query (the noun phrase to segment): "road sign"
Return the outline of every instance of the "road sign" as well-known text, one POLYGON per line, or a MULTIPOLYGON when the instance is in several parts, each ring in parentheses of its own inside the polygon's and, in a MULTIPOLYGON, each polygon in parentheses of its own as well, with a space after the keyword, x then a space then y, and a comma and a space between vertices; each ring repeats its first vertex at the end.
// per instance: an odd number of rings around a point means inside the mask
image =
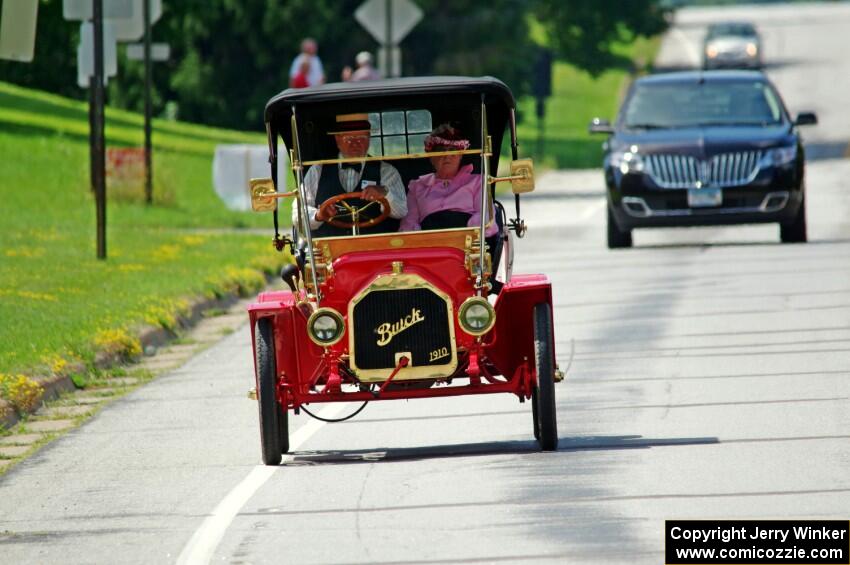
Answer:
MULTIPOLYGON (((153 43, 151 46, 151 59, 154 61, 167 61, 170 56, 170 46, 166 43, 153 43)), ((131 60, 144 60, 144 43, 127 44, 127 58, 131 60)))
POLYGON ((355 12, 355 18, 379 43, 381 47, 379 54, 379 67, 385 77, 397 77, 401 75, 401 55, 397 45, 421 19, 423 14, 421 9, 410 0, 366 0, 355 12))
POLYGON ((399 43, 423 17, 423 12, 417 5, 410 0, 366 0, 355 12, 355 19, 382 45, 399 43), (386 36, 389 27, 390 38, 386 36))
MULTIPOLYGON (((91 20, 93 16, 92 8, 93 4, 92 0, 63 0, 63 18, 67 20, 75 20, 84 21, 91 20)), ((135 0, 103 0, 103 18, 108 19, 132 18, 134 9, 133 4, 135 0)))
MULTIPOLYGON (((144 35, 143 4, 144 0, 103 0, 104 20, 112 21, 116 39, 121 42, 132 41, 138 41, 144 35)), ((92 19, 92 0, 63 0, 63 18, 69 20, 78 20, 87 21, 92 19)), ((152 24, 158 21, 162 14, 162 0, 148 0, 150 4, 150 19, 152 24)))
POLYGON ((389 50, 390 52, 390 63, 387 62, 387 49, 385 48, 380 49, 378 56, 378 68, 383 70, 384 76, 391 77, 396 77, 401 76, 401 49, 397 46, 391 46, 389 50))
POLYGON ((33 58, 35 41, 38 0, 24 0, 12 1, 6 0, 2 5, 2 15, 0 15, 0 59, 8 59, 23 62, 31 62, 33 58))
MULTIPOLYGON (((144 0, 131 0, 133 4, 133 12, 131 17, 114 20, 117 40, 121 42, 134 41, 140 40, 144 35, 144 0)), ((150 21, 152 25, 158 21, 162 14, 162 0, 148 0, 150 4, 150 21)))
MULTIPOLYGON (((82 22, 80 29, 80 41, 77 52, 78 58, 78 85, 83 88, 89 88, 89 79, 94 73, 94 31, 92 22, 82 22)), ((107 81, 107 77, 115 76, 117 72, 116 40, 112 22, 103 21, 104 85, 107 81)))

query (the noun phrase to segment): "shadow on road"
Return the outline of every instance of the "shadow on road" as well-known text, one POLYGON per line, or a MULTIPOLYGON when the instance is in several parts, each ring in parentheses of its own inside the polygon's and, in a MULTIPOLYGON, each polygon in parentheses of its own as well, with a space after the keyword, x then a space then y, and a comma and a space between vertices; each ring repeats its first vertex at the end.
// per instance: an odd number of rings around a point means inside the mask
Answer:
MULTIPOLYGON (((751 247, 780 247, 784 245, 778 240, 773 242, 769 241, 747 241, 731 242, 727 241, 719 242, 688 242, 666 243, 659 243, 635 245, 633 249, 669 249, 692 248, 712 248, 751 247)), ((812 245, 822 245, 843 244, 850 243, 850 238, 828 238, 830 239, 811 240, 803 244, 790 244, 803 246, 812 245)), ((629 252, 629 250, 616 251, 624 254, 629 252)), ((756 226, 760 224, 749 224, 756 226)))
MULTIPOLYGON (((575 190, 561 192, 535 192, 523 195, 523 200, 555 200, 566 199, 570 200, 591 199, 604 198, 607 193, 603 190, 575 190)), ((602 174, 600 169, 600 175, 602 174)))
MULTIPOLYGON (((381 461, 394 462, 461 457, 470 457, 530 453, 538 452, 539 448, 535 441, 503 441, 465 444, 440 445, 405 448, 391 448, 383 447, 366 450, 337 450, 322 452, 297 452, 282 466, 322 465, 331 465, 365 463, 373 463, 381 461)), ((720 442, 717 437, 673 438, 645 438, 639 435, 613 436, 562 437, 559 441, 558 452, 601 450, 645 449, 655 447, 684 446, 716 444, 720 442)))

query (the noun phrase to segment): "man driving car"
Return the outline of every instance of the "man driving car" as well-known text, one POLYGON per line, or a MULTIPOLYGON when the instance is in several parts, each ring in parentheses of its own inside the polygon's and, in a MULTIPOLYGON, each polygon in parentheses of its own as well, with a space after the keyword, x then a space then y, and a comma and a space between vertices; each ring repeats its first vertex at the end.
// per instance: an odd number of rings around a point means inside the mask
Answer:
MULTIPOLYGON (((358 191, 362 193, 362 200, 369 202, 386 198, 390 208, 389 218, 374 226, 361 229, 360 233, 380 233, 397 231, 400 219, 407 215, 407 203, 403 182, 396 168, 388 163, 381 161, 361 162, 311 166, 304 178, 305 199, 310 226, 314 236, 319 237, 350 235, 352 231, 330 225, 327 221, 339 213, 336 206, 321 207, 322 203, 335 196, 358 191)), ((343 114, 336 116, 335 127, 327 135, 333 135, 339 152, 339 158, 350 159, 366 157, 369 148, 371 127, 367 114, 343 114)), ((293 223, 297 222, 297 208, 293 208, 293 223)), ((376 216, 379 207, 373 206, 376 216)))

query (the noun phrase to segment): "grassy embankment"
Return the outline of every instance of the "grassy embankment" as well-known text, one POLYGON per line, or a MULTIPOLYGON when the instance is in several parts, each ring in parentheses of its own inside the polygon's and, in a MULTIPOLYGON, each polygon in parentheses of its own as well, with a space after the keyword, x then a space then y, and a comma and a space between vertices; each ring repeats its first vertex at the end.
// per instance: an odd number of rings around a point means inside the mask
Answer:
MULTIPOLYGON (((90 361, 99 348, 137 349, 132 329, 146 323, 170 327, 192 297, 220 295, 231 290, 254 291, 263 284, 262 271, 274 270, 284 257, 271 248, 271 216, 228 211, 212 189, 212 156, 218 143, 264 143, 264 136, 165 121, 154 120, 154 206, 142 203, 141 187, 117 192, 110 186, 107 219, 108 261, 95 259, 95 208, 89 185, 87 104, 0 82, 0 322, 0 373, 27 372, 38 374, 62 370, 70 360, 90 361), (239 228, 268 228, 267 236, 239 228)), ((140 146, 143 140, 141 116, 108 108, 106 116, 107 146, 140 146)))
POLYGON ((566 63, 557 62, 553 65, 552 86, 552 96, 546 100, 542 156, 538 150, 538 123, 535 113, 535 100, 531 97, 524 97, 518 101, 518 109, 521 119, 518 129, 521 156, 532 156, 539 168, 595 168, 601 166, 603 137, 590 135, 587 130, 590 120, 595 117, 605 118, 613 121, 623 95, 633 74, 647 71, 660 44, 660 36, 652 38, 638 38, 626 45, 617 45, 615 52, 633 63, 631 67, 625 66, 608 70, 595 77, 566 63))

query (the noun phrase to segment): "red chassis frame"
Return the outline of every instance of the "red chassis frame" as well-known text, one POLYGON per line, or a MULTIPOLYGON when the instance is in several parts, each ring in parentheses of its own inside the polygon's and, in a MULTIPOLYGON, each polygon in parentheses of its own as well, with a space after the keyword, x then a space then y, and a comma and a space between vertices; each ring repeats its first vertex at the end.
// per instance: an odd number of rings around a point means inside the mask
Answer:
MULTIPOLYGON (((388 387, 376 397, 370 390, 342 391, 340 384, 355 382, 346 369, 344 357, 348 348, 347 302, 361 292, 377 275, 391 271, 393 262, 403 257, 391 251, 354 253, 342 257, 333 263, 336 273, 345 272, 345 277, 335 276, 332 285, 323 284, 325 298, 321 305, 335 308, 346 317, 346 334, 337 344, 325 349, 315 344, 308 336, 306 326, 311 311, 307 305, 299 305, 291 291, 264 292, 248 307, 253 343, 258 319, 265 318, 273 319, 277 375, 277 401, 281 406, 297 410, 302 404, 457 396, 471 394, 513 393, 522 401, 531 397, 536 380, 534 360, 533 313, 535 304, 552 304, 551 286, 547 276, 541 274, 516 275, 503 287, 495 303, 496 323, 489 333, 477 339, 462 330, 456 319, 456 307, 474 293, 459 250, 444 248, 427 248, 404 251, 405 273, 417 274, 448 295, 455 306, 455 337, 458 350, 458 368, 451 377, 437 381, 448 383, 456 379, 469 378, 468 384, 425 388, 409 387, 388 387)), ((387 369, 388 379, 393 370, 387 369)), ((255 355, 255 380, 257 372, 255 355)))

